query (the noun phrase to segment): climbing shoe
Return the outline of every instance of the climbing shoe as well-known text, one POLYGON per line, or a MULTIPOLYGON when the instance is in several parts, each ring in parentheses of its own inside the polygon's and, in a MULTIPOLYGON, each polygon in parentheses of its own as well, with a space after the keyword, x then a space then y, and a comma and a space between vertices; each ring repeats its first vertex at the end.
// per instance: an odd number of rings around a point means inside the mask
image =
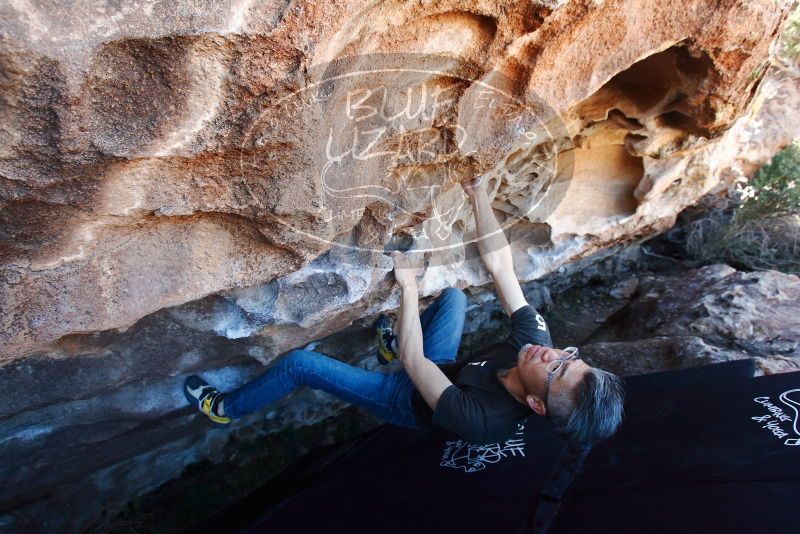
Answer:
POLYGON ((374 324, 378 342, 377 358, 380 364, 386 365, 392 362, 397 356, 398 351, 397 344, 397 338, 393 330, 391 319, 385 315, 380 315, 374 324))
POLYGON ((218 415, 219 406, 225 395, 217 390, 200 377, 196 375, 191 375, 185 380, 183 389, 188 402, 210 418, 214 422, 220 424, 229 424, 232 420, 228 417, 218 415))

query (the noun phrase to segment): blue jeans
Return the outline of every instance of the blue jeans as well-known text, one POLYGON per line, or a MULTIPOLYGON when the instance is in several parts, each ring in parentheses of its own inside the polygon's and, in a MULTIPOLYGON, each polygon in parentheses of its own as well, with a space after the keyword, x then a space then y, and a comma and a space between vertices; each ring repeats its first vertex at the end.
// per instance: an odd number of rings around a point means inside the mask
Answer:
MULTIPOLYGON (((253 412, 287 395, 300 386, 305 386, 322 390, 368 411, 384 421, 407 428, 417 428, 411 404, 411 395, 415 387, 404 370, 391 373, 374 372, 355 367, 319 353, 303 350, 293 350, 278 360, 262 375, 225 395, 224 410, 227 417, 236 418, 253 412)), ((423 333, 423 349, 426 357, 437 363, 454 362, 462 335, 466 306, 466 297, 459 289, 447 288, 420 316, 423 333)))

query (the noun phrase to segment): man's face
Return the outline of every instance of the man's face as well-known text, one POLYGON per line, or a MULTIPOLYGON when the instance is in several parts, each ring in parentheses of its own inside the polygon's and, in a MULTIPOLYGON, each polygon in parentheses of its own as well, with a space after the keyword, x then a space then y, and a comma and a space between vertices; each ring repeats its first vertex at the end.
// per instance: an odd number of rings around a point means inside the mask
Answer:
MULTIPOLYGON (((520 379, 528 395, 528 403, 534 411, 544 416, 545 390, 548 364, 561 358, 563 354, 563 350, 533 345, 527 345, 519 351, 517 365, 520 379)), ((550 382, 549 399, 565 388, 572 389, 576 388, 590 367, 580 359, 572 359, 565 362, 550 382)))

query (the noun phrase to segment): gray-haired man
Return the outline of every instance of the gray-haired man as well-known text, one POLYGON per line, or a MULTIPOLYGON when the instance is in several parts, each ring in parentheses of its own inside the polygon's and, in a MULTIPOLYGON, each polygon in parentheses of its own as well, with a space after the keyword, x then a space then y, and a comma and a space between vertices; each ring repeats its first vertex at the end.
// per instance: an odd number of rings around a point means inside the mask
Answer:
POLYGON ((419 316, 416 271, 405 254, 393 253, 396 280, 401 289, 401 304, 395 331, 388 320, 378 320, 379 358, 383 363, 398 356, 404 369, 393 373, 368 372, 312 351, 293 350, 273 364, 263 375, 229 393, 221 393, 197 376, 188 377, 183 388, 188 401, 220 425, 253 412, 304 385, 323 390, 366 409, 390 423, 410 428, 441 428, 475 444, 505 441, 533 413, 547 417, 562 435, 577 442, 592 443, 611 436, 621 421, 624 394, 621 381, 614 375, 591 367, 579 359, 576 348, 554 349, 545 320, 526 301, 514 271, 510 247, 492 211, 483 181, 479 178, 461 185, 473 204, 481 258, 492 278, 502 307, 512 322, 509 338, 479 350, 456 363, 467 303, 463 293, 453 288, 445 291, 419 316))

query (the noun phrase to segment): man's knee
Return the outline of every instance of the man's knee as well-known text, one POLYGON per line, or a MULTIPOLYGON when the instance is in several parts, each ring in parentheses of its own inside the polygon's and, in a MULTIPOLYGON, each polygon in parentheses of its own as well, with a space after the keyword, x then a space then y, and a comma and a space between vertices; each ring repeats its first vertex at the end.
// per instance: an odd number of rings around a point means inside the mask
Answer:
POLYGON ((314 359, 315 360, 317 355, 313 352, 300 349, 293 349, 286 353, 283 358, 284 362, 284 365, 288 365, 294 368, 303 366, 308 367, 314 359))
POLYGON ((461 307, 466 307, 467 300, 466 296, 462 290, 455 288, 451 287, 444 290, 439 297, 443 302, 461 307))
POLYGON ((285 354, 280 363, 284 371, 289 374, 293 382, 296 386, 307 385, 309 371, 316 369, 320 358, 324 358, 324 356, 315 352, 298 349, 293 349, 285 354))

